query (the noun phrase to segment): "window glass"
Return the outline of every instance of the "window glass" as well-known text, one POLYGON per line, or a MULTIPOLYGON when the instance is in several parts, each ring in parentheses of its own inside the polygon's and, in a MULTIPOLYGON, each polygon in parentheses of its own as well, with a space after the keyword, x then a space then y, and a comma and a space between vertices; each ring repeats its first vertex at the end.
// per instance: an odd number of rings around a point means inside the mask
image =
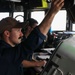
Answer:
POLYGON ((6 17, 9 17, 9 12, 0 12, 0 20, 6 17))
POLYGON ((72 31, 75 31, 75 24, 73 24, 72 27, 72 31))
POLYGON ((38 21, 38 24, 40 24, 43 19, 45 15, 45 11, 33 11, 35 12, 31 12, 31 18, 33 18, 38 21))
POLYGON ((51 27, 51 31, 66 31, 66 21, 67 15, 66 10, 60 10, 55 16, 52 22, 51 27))
POLYGON ((22 12, 14 12, 13 14, 13 18, 14 18, 19 21, 22 22, 24 21, 24 13, 22 12))

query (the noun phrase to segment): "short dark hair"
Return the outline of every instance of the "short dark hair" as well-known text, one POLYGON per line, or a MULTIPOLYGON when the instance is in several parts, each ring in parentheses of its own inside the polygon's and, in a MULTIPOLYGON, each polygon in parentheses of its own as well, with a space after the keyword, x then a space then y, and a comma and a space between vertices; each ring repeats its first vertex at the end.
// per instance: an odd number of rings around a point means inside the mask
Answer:
POLYGON ((26 23, 30 24, 28 25, 32 27, 34 24, 35 23, 39 24, 38 23, 38 21, 32 18, 30 18, 26 20, 26 23))
POLYGON ((24 35, 26 31, 28 26, 33 27, 35 22, 36 23, 38 24, 38 21, 32 18, 30 18, 25 21, 25 26, 22 30, 22 31, 24 35))

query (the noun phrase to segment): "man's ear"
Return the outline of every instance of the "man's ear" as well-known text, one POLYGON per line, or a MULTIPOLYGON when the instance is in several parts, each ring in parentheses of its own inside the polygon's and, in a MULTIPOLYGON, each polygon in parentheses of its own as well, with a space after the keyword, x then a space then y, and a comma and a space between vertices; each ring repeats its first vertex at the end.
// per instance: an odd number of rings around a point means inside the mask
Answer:
POLYGON ((5 36, 8 36, 9 38, 10 33, 7 29, 6 31, 4 31, 5 36))

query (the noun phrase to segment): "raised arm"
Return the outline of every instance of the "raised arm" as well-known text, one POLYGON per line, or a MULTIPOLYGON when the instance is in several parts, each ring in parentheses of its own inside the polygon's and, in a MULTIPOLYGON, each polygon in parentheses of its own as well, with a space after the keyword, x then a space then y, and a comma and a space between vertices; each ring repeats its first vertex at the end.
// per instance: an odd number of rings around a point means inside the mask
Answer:
POLYGON ((54 17, 58 11, 62 8, 64 4, 64 0, 52 0, 51 7, 50 9, 43 20, 39 26, 39 28, 42 34, 46 35, 51 26, 51 24, 53 20, 54 17))
MULTIPOLYGON (((32 54, 34 50, 40 46, 41 43, 42 43, 45 37, 44 35, 46 35, 48 31, 50 29, 51 23, 52 23, 53 19, 56 14, 62 7, 64 5, 64 0, 52 0, 51 8, 50 9, 43 20, 40 25, 38 26, 39 30, 37 28, 32 31, 32 32, 24 43, 25 43, 24 46, 25 46, 26 55, 28 54, 29 55, 29 53, 32 54), (39 30, 41 30, 39 31, 39 30), (40 32, 42 32, 40 33, 40 32), (43 33, 41 34, 41 33, 43 33), (43 35, 42 35, 43 34, 43 35)), ((38 66, 39 65, 39 66, 43 66, 44 65, 44 62, 43 61, 40 61, 40 62, 34 62, 34 61, 31 62, 30 61, 25 61, 25 60, 22 63, 24 67, 32 67, 32 66, 38 66), (37 65, 37 64, 39 64, 37 65)))

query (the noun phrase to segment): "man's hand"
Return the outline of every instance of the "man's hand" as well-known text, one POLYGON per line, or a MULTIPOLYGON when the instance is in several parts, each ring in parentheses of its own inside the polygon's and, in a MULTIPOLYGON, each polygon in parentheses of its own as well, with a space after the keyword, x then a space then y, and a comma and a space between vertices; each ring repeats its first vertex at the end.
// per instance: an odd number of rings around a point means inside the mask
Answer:
POLYGON ((40 67, 45 66, 46 62, 47 61, 43 60, 41 61, 37 61, 36 63, 36 67, 40 67))
POLYGON ((51 26, 51 24, 54 18, 58 11, 62 8, 64 4, 64 0, 52 0, 51 7, 49 11, 47 13, 45 17, 39 26, 39 28, 42 34, 46 35, 48 32, 51 26))
POLYGON ((52 0, 51 7, 51 11, 55 13, 55 14, 62 8, 64 4, 64 0, 52 0))

